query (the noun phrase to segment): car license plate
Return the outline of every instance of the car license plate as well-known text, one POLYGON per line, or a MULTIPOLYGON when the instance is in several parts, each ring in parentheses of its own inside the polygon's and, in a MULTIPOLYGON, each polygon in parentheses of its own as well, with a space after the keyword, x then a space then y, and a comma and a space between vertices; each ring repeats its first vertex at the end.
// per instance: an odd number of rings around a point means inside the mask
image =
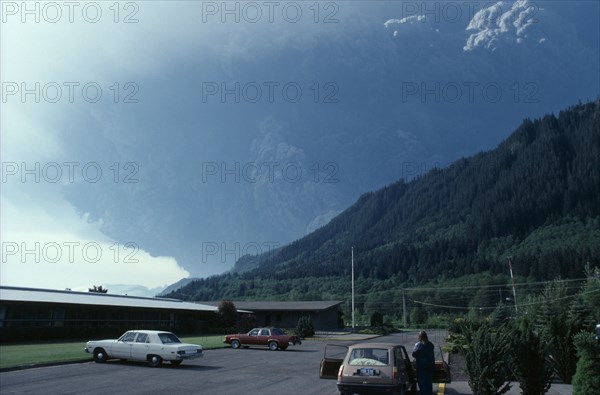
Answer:
POLYGON ((371 368, 361 368, 359 374, 362 376, 374 376, 375 374, 375 369, 371 368))

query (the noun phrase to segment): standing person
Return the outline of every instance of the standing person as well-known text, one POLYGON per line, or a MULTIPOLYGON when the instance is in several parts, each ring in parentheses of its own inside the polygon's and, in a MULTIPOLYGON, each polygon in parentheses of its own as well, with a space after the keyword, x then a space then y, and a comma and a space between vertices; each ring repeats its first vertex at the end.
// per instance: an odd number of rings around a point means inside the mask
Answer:
POLYGON ((412 355, 416 360, 416 370, 418 387, 421 395, 433 395, 433 375, 435 367, 434 345, 429 341, 425 331, 421 331, 418 336, 419 342, 416 343, 413 350, 412 355))

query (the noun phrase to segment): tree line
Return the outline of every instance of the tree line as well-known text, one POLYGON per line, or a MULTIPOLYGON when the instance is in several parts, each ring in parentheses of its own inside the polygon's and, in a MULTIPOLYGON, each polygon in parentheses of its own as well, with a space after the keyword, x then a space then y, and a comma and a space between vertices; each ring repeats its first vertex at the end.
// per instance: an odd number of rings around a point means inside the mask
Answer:
POLYGON ((600 100, 574 106, 555 115, 551 114, 536 120, 526 120, 496 149, 458 160, 445 169, 435 169, 410 182, 400 180, 377 191, 361 196, 358 201, 323 227, 300 239, 267 254, 243 257, 232 272, 195 281, 165 296, 187 300, 252 299, 256 300, 275 299, 347 299, 349 294, 350 268, 350 248, 354 247, 356 277, 364 293, 399 290, 404 287, 416 287, 428 283, 444 284, 460 277, 475 279, 484 272, 508 282, 507 261, 511 258, 514 273, 525 281, 551 280, 559 276, 563 278, 582 278, 586 264, 600 266, 600 155, 600 100))

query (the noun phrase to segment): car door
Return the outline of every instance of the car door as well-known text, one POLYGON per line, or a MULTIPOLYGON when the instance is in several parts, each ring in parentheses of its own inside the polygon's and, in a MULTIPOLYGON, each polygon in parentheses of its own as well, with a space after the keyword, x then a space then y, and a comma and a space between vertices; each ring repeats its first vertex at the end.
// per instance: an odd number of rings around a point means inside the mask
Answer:
POLYGON ((257 345, 258 343, 258 339, 260 330, 258 329, 254 329, 249 332, 242 342, 243 344, 248 345, 257 345))
POLYGON ((398 346, 394 348, 394 367, 392 373, 394 381, 394 384, 402 385, 404 388, 409 389, 413 388, 416 382, 416 375, 414 371, 413 372, 413 367, 405 348, 402 346, 398 346))
POLYGON ((324 356, 320 364, 319 377, 322 379, 337 379, 338 372, 341 365, 348 351, 348 346, 331 344, 327 344, 325 349, 324 356))
POLYGON ((110 356, 114 358, 125 359, 129 359, 131 356, 131 347, 135 339, 136 332, 127 332, 119 338, 112 346, 110 356))
POLYGON ((147 333, 138 333, 136 337, 134 342, 132 342, 131 347, 131 360, 145 361, 147 356, 149 352, 150 345, 150 341, 149 337, 147 333))
POLYGON ((440 360, 436 359, 433 380, 434 383, 451 383, 451 373, 448 365, 444 359, 443 352, 440 346, 439 348, 440 360))
POLYGON ((256 344, 261 345, 267 345, 271 334, 269 329, 261 329, 259 335, 256 340, 256 344))
POLYGON ((415 363, 411 361, 406 350, 404 346, 400 346, 401 353, 405 364, 406 370, 407 375, 411 384, 416 382, 416 372, 415 363))

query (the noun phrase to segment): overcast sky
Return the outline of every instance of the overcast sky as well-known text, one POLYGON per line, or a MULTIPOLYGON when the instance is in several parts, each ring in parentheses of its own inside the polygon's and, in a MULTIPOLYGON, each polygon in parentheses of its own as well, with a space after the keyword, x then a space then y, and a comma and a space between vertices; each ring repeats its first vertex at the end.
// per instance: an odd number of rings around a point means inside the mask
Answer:
POLYGON ((2 2, 1 49, 2 258, 0 284, 78 290, 95 285, 137 284, 147 294, 187 276, 205 276, 225 272, 243 255, 270 251, 323 225, 365 193, 401 178, 409 179, 464 156, 495 147, 525 118, 533 118, 599 96, 599 2, 593 1, 416 2, 412 1, 236 2, 162 1, 98 2, 2 2))

